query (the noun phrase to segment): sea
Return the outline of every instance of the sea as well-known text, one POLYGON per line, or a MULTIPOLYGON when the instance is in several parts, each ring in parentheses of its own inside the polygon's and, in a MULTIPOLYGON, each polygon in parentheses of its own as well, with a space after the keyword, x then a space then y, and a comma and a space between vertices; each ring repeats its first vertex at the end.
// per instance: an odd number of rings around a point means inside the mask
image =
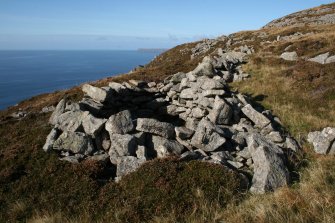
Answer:
POLYGON ((158 50, 148 51, 139 50, 129 51, 110 50, 102 51, 45 51, 17 51, 0 51, 0 110, 16 104, 23 100, 39 94, 51 92, 58 90, 67 89, 82 83, 101 79, 107 77, 109 77, 128 72, 139 65, 143 65, 149 62, 162 52, 158 50))

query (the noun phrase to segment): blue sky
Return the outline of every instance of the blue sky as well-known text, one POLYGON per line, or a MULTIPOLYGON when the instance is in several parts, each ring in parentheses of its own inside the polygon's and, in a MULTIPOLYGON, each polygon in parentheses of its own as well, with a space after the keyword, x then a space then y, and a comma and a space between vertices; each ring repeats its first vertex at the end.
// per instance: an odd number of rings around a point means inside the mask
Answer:
POLYGON ((0 49, 125 49, 148 48, 168 48, 181 43, 200 39, 206 37, 213 37, 242 30, 258 29, 272 20, 290 13, 312 7, 333 2, 324 0, 261 0, 257 1, 245 0, 226 1, 222 0, 121 0, 0 0, 0 49))

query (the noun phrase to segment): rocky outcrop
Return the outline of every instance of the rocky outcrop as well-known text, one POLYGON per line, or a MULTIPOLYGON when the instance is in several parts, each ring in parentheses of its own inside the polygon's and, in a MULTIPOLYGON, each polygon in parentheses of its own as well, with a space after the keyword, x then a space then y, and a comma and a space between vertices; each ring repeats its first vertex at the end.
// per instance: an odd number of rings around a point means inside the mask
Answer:
POLYGON ((226 84, 232 79, 227 79, 227 72, 234 75, 241 75, 236 73, 239 66, 246 61, 246 53, 238 52, 226 52, 220 51, 216 57, 205 57, 196 69, 188 73, 176 73, 161 83, 149 83, 133 80, 122 83, 109 83, 108 87, 99 88, 86 84, 82 88, 86 94, 80 102, 74 103, 64 100, 60 101, 50 119, 53 129, 47 139, 43 150, 58 152, 60 159, 76 163, 87 158, 105 162, 108 156, 108 162, 116 167, 116 180, 135 170, 147 160, 172 156, 176 156, 183 160, 198 160, 224 165, 236 171, 248 172, 253 175, 252 186, 252 192, 261 193, 289 184, 288 170, 285 165, 286 152, 292 152, 297 151, 298 147, 294 140, 282 132, 281 128, 274 124, 276 117, 252 105, 248 97, 230 90, 226 84))
POLYGON ((319 154, 325 154, 334 155, 335 153, 335 128, 328 127, 320 131, 310 132, 308 135, 308 139, 307 139, 309 143, 313 144, 315 152, 319 154))

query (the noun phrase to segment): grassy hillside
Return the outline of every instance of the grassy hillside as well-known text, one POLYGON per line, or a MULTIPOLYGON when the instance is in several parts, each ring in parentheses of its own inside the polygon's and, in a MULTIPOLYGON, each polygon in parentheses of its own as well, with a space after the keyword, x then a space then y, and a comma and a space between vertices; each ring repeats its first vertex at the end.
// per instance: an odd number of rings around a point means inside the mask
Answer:
MULTIPOLYGON (((335 222, 335 158, 315 155, 305 140, 307 132, 329 126, 335 126, 335 63, 325 65, 309 62, 304 59, 328 52, 335 56, 335 25, 310 26, 306 25, 297 27, 267 28, 255 31, 245 31, 231 35, 232 42, 228 48, 232 50, 244 45, 252 46, 255 50, 243 70, 251 74, 251 79, 233 84, 230 86, 252 96, 254 100, 270 110, 281 119, 284 125, 302 144, 304 153, 296 163, 300 181, 273 193, 257 196, 246 193, 239 176, 220 166, 197 162, 182 163, 172 159, 151 161, 135 172, 126 177, 118 185, 108 180, 112 169, 109 165, 93 162, 85 162, 75 165, 59 161, 55 154, 45 153, 42 149, 45 139, 51 127, 46 123, 50 114, 38 113, 44 106, 55 105, 64 95, 75 101, 83 97, 79 87, 64 91, 41 95, 22 102, 17 106, 0 112, 0 222, 90 222, 95 221, 106 222, 221 222, 335 222), (278 57, 290 45, 289 51, 296 51, 301 58, 297 61, 284 61, 278 57), (22 120, 14 120, 8 115, 19 109, 27 110, 30 114, 22 120), (298 32, 302 34, 297 38, 276 41, 278 36, 284 37, 293 35, 298 32)), ((210 50, 191 60, 191 50, 198 43, 189 43, 178 46, 164 53, 143 68, 131 73, 98 81, 93 84, 100 86, 105 85, 112 80, 120 82, 131 79, 140 79, 150 81, 162 81, 168 76, 180 71, 186 72, 194 69, 204 56, 214 54, 217 48, 226 48, 226 41, 219 41, 210 50)))

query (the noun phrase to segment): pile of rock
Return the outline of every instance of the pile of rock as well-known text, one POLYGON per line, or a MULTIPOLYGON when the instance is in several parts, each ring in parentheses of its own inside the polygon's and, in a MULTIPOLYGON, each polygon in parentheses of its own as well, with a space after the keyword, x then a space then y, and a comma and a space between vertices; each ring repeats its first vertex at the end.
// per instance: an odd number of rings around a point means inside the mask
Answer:
POLYGON ((181 160, 200 160, 224 165, 252 176, 251 191, 261 193, 286 185, 289 181, 289 174, 286 164, 286 154, 298 150, 298 145, 292 138, 282 133, 279 120, 268 111, 262 111, 252 106, 246 97, 236 92, 232 92, 227 88, 227 74, 221 70, 234 71, 236 64, 243 63, 245 54, 234 52, 229 53, 219 52, 220 56, 213 58, 206 57, 194 70, 188 73, 177 73, 168 78, 162 83, 150 83, 132 80, 121 84, 113 82, 108 86, 100 88, 85 84, 82 89, 86 95, 79 103, 70 103, 64 99, 60 101, 50 119, 50 123, 54 126, 48 137, 44 147, 45 151, 58 151, 62 160, 77 162, 86 159, 100 160, 104 162, 109 162, 116 167, 116 180, 128 173, 135 170, 147 160, 172 156, 179 156, 181 160))

